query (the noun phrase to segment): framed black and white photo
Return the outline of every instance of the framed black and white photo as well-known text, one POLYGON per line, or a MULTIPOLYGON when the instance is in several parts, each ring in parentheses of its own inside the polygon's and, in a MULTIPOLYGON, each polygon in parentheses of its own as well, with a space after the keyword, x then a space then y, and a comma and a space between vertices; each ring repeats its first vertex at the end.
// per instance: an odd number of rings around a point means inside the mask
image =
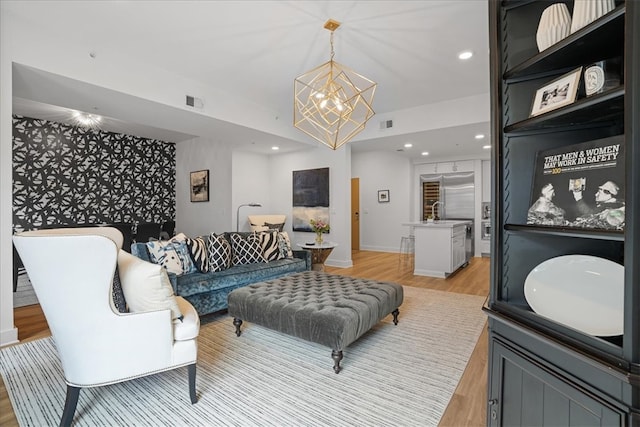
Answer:
POLYGON ((533 102, 531 112, 531 117, 545 113, 570 104, 575 102, 580 81, 580 77, 582 72, 582 66, 556 79, 537 90, 533 102))
POLYGON ((190 198, 191 202, 204 202, 209 201, 209 170, 202 170, 198 171, 194 171, 190 173, 190 198))
POLYGON ((389 202, 389 190, 378 190, 378 202, 381 203, 389 202))

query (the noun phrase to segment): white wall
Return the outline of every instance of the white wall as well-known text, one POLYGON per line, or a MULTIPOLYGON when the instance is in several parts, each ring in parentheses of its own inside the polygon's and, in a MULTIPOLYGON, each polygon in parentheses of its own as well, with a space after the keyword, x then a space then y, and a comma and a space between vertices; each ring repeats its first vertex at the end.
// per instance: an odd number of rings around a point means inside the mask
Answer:
POLYGON ((367 250, 389 252, 399 251, 400 237, 409 233, 408 227, 400 225, 410 221, 411 205, 411 163, 406 157, 386 152, 364 152, 362 153, 352 153, 352 177, 359 178, 360 188, 360 250, 367 250), (378 190, 389 190, 389 203, 378 203, 378 190))
POLYGON ((0 346, 17 342, 18 334, 13 322, 13 298, 12 279, 13 275, 12 252, 12 147, 12 67, 11 62, 15 52, 16 48, 10 36, 9 20, 4 14, 0 14, 0 91, 1 95, 0 100, 0 235, 0 346))
MULTIPOLYGON (((331 230, 326 239, 339 244, 331 253, 326 263, 333 266, 344 267, 352 267, 351 248, 350 197, 351 167, 351 152, 349 144, 335 151, 319 145, 316 147, 289 154, 272 156, 270 166, 271 180, 271 201, 272 207, 280 207, 281 210, 286 209, 291 216, 292 202, 292 171, 301 170, 329 167, 330 191, 330 222, 331 230)), ((299 232, 291 232, 292 244, 303 243, 314 239, 312 233, 299 232)))
POLYGON ((232 220, 233 230, 236 230, 236 220, 240 223, 239 231, 249 231, 250 229, 247 216, 255 214, 287 214, 287 225, 291 222, 290 209, 284 211, 282 206, 272 207, 270 202, 271 198, 270 172, 269 168, 270 162, 270 156, 238 151, 234 151, 232 158, 232 198, 233 216, 232 220), (261 203, 261 207, 242 206, 238 212, 239 205, 248 203, 261 203))
POLYGON ((191 140, 176 144, 176 232, 182 232, 192 237, 231 230, 231 219, 232 203, 231 186, 232 176, 231 149, 223 143, 211 138, 196 138, 191 140), (209 169, 209 202, 190 202, 190 171, 209 169))
POLYGON ((320 145, 292 153, 263 156, 239 152, 233 154, 233 175, 232 190, 235 204, 257 201, 263 204, 262 208, 243 208, 240 213, 241 225, 249 213, 278 214, 288 215, 284 230, 288 232, 293 246, 297 248, 297 244, 313 240, 312 233, 292 231, 292 177, 293 171, 328 167, 330 176, 330 221, 331 231, 325 239, 338 244, 327 260, 326 264, 341 267, 348 267, 352 265, 351 252, 350 201, 351 151, 348 145, 335 151, 320 145))

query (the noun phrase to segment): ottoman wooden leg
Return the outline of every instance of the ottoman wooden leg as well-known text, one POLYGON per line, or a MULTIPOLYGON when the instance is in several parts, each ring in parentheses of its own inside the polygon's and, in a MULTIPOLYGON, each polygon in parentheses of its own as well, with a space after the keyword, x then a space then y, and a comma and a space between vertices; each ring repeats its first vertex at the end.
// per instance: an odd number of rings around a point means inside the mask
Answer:
POLYGON ((334 366, 333 368, 335 373, 337 374, 341 371, 340 362, 343 357, 343 352, 338 350, 332 350, 332 358, 334 361, 334 366))
POLYGON ((398 321, 399 309, 397 309, 392 312, 393 316, 393 322, 396 326, 398 323, 398 321))
POLYGON ((236 335, 239 337, 241 334, 241 330, 240 328, 243 322, 242 320, 238 318, 234 318, 233 323, 236 329, 236 335))

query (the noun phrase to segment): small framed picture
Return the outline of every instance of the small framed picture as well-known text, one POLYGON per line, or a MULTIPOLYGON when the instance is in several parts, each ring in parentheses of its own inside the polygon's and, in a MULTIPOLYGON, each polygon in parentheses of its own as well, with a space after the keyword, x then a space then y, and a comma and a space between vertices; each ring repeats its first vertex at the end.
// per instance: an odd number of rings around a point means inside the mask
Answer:
POLYGON ((531 117, 568 105, 575 102, 578 88, 583 67, 579 67, 538 89, 534 98, 531 113, 531 117))
POLYGON ((378 202, 380 203, 389 202, 389 190, 378 190, 378 202))
POLYGON ((202 170, 198 171, 194 171, 190 173, 190 198, 191 202, 204 202, 209 201, 209 170, 202 170))

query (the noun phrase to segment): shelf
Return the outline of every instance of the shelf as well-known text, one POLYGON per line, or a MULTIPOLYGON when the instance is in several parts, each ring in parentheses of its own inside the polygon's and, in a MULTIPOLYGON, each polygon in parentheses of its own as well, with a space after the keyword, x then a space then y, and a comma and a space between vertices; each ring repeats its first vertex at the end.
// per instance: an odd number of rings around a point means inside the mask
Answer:
POLYGON ((573 103, 564 107, 508 125, 504 129, 504 133, 510 136, 527 133, 538 133, 550 130, 560 130, 564 127, 569 127, 574 130, 579 126, 589 127, 604 126, 616 121, 622 121, 624 110, 624 99, 625 89, 622 85, 599 94, 580 99, 573 103))
POLYGON ((607 230, 593 229, 595 230, 579 229, 575 228, 554 226, 534 225, 527 225, 505 224, 504 227, 505 231, 520 233, 542 234, 549 235, 566 237, 583 238, 614 241, 624 241, 624 231, 607 230))
POLYGON ((529 59, 512 68, 504 73, 503 79, 508 83, 537 78, 553 74, 557 74, 563 70, 618 56, 622 56, 624 43, 624 19, 626 8, 624 3, 614 10, 529 59))
POLYGON ((490 317, 500 317, 507 321, 520 324, 520 327, 525 328, 531 333, 544 336, 548 339, 555 341, 561 346, 570 348, 579 353, 585 353, 583 345, 584 339, 594 343, 587 351, 602 361, 611 365, 615 369, 629 369, 630 364, 622 358, 621 348, 622 344, 622 337, 597 337, 585 334, 563 326, 539 315, 530 309, 528 305, 507 303, 503 301, 496 301, 493 305, 485 310, 490 317))

